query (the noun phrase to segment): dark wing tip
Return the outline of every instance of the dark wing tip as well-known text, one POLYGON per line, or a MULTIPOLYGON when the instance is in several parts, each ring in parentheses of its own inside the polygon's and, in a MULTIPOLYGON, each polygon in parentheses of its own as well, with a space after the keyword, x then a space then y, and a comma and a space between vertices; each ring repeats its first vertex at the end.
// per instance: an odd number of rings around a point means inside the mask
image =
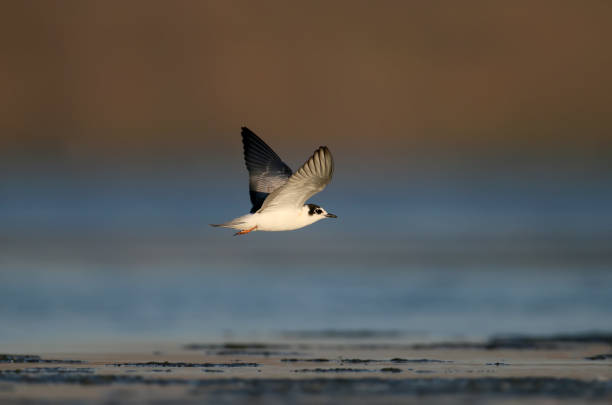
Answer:
POLYGON ((330 149, 326 146, 320 146, 317 150, 316 152, 319 152, 324 156, 331 158, 332 155, 330 149))
POLYGON ((244 126, 242 127, 241 128, 241 133, 243 140, 246 138, 253 137, 258 138, 252 130, 245 126, 244 126))
POLYGON ((318 156, 322 158, 331 159, 332 154, 331 153, 331 152, 327 146, 319 146, 313 153, 313 154, 309 160, 312 159, 316 156, 318 156))
POLYGON ((241 127, 241 133, 242 137, 243 145, 246 151, 247 145, 258 145, 260 149, 270 149, 268 145, 258 136, 251 130, 247 127, 243 126, 245 127, 241 127))

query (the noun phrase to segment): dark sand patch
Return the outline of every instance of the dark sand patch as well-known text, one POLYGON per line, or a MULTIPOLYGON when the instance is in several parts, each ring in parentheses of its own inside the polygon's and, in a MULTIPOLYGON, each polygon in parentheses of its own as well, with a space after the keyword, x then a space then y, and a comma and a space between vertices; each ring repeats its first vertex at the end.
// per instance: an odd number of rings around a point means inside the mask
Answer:
POLYGON ((335 361, 341 364, 359 364, 382 363, 391 363, 400 364, 407 363, 405 364, 414 363, 452 363, 452 361, 421 358, 422 359, 415 359, 393 358, 388 360, 380 359, 367 359, 351 358, 332 360, 324 358, 283 358, 280 362, 328 362, 335 361))
POLYGON ((483 349, 490 350, 513 349, 528 349, 551 350, 559 349, 574 344, 605 344, 612 345, 612 333, 605 333, 593 332, 595 333, 573 334, 564 334, 544 336, 518 335, 500 336, 496 336, 483 343, 473 342, 448 342, 417 344, 410 346, 414 349, 483 349))
POLYGON ((356 329, 355 329, 326 329, 322 330, 309 330, 287 331, 281 333, 282 338, 297 339, 340 339, 344 340, 349 339, 360 339, 383 338, 398 338, 404 336, 406 333, 402 331, 393 329, 389 330, 356 329))
POLYGON ((422 358, 420 359, 410 359, 398 358, 394 358, 390 360, 388 360, 392 363, 400 364, 407 363, 452 363, 452 361, 445 360, 429 359, 422 358))
POLYGON ((584 358, 587 360, 603 360, 612 359, 612 353, 607 353, 605 354, 600 354, 592 356, 586 357, 584 358))
POLYGON ((232 362, 234 363, 200 363, 178 362, 167 362, 169 361, 162 362, 150 361, 152 362, 134 363, 114 363, 111 365, 118 367, 172 367, 177 368, 190 367, 200 367, 204 368, 211 367, 226 367, 230 368, 239 367, 257 367, 261 365, 258 363, 232 362))
POLYGON ((258 356, 262 357, 283 356, 291 356, 300 355, 301 353, 293 351, 289 351, 290 346, 286 344, 245 343, 233 343, 211 344, 206 344, 192 343, 182 346, 186 350, 204 351, 207 354, 223 356, 258 356))
POLYGON ((330 362, 330 360, 329 359, 321 358, 281 358, 280 362, 289 362, 293 363, 298 362, 316 362, 314 363, 330 362))
POLYGON ((278 356, 285 356, 298 355, 302 354, 298 352, 276 351, 268 351, 246 350, 220 350, 218 351, 207 351, 206 354, 212 354, 222 356, 244 356, 242 355, 251 356, 269 357, 278 356))
MULTIPOLYGON (((499 378, 415 378, 409 379, 363 378, 273 379, 190 379, 168 378, 145 378, 141 376, 121 375, 95 375, 79 376, 70 374, 44 375, 0 374, 0 381, 5 382, 25 384, 50 384, 108 385, 116 383, 126 385, 159 385, 163 386, 176 385, 197 387, 200 393, 205 392, 216 395, 227 395, 269 397, 285 396, 290 392, 294 395, 302 395, 308 397, 313 395, 338 396, 347 395, 366 396, 391 395, 395 397, 399 395, 420 396, 427 395, 431 396, 465 394, 516 396, 540 396, 562 398, 604 398, 612 396, 612 381, 586 381, 568 378, 531 377, 499 378)), ((320 369, 324 371, 303 371, 308 372, 337 373, 332 369, 320 369)), ((339 372, 354 372, 354 369, 346 369, 339 372)))
POLYGON ((9 354, 0 354, 0 363, 35 363, 58 364, 81 364, 85 362, 78 360, 72 360, 50 359, 43 359, 37 355, 31 355, 9 354))
POLYGON ((313 369, 305 369, 293 370, 294 373, 348 373, 371 372, 376 372, 377 370, 366 369, 344 368, 325 368, 327 369, 319 368, 313 369))
POLYGON ((10 373, 19 374, 23 373, 30 374, 63 374, 67 373, 82 374, 90 374, 95 372, 95 368, 77 368, 55 367, 31 367, 27 368, 21 369, 16 369, 0 370, 0 373, 12 374, 10 373))
POLYGON ((290 348, 290 345, 286 344, 266 343, 194 343, 183 345, 184 350, 285 350, 290 348))
POLYGON ((381 360, 363 359, 359 359, 356 358, 352 359, 341 359, 338 361, 342 364, 344 363, 353 364, 367 364, 377 362, 381 362, 381 360))
POLYGON ((392 367, 384 367, 386 368, 381 368, 380 371, 383 372, 398 373, 402 372, 402 370, 398 368, 392 367))

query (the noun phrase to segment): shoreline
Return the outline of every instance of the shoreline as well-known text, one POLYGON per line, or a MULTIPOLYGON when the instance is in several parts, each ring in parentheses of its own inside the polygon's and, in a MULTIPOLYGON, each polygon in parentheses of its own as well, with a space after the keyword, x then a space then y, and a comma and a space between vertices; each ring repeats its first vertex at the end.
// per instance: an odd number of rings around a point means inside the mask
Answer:
POLYGON ((114 352, 93 349, 71 353, 0 354, 0 402, 8 404, 24 402, 65 403, 75 402, 104 403, 111 396, 115 403, 165 403, 188 404, 204 400, 218 401, 257 398, 267 403, 298 403, 348 401, 355 403, 388 403, 397 400, 414 401, 425 398, 434 403, 442 403, 457 396, 501 401, 524 400, 546 403, 578 400, 604 404, 612 399, 612 341, 608 333, 585 335, 566 335, 554 337, 499 337, 478 343, 455 342, 412 344, 375 342, 344 338, 334 342, 302 341, 240 343, 234 342, 143 345, 137 350, 114 352), (115 392, 124 392, 124 396, 115 399, 115 392))

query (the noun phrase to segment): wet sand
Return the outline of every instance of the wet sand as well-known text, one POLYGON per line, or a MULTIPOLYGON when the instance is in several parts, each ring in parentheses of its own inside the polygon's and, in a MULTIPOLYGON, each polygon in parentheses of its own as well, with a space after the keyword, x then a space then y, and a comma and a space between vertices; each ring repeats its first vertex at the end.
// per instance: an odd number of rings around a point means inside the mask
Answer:
POLYGON ((386 343, 356 339, 289 341, 270 343, 205 343, 148 345, 130 349, 94 348, 63 353, 0 353, 0 404, 29 403, 127 403, 188 404, 209 400, 213 402, 245 401, 259 403, 375 403, 413 402, 448 403, 460 399, 471 402, 522 403, 526 401, 545 404, 558 403, 610 403, 612 399, 612 345, 609 336, 597 336, 586 339, 557 337, 553 339, 529 338, 494 339, 483 343, 457 342, 414 344, 386 343))

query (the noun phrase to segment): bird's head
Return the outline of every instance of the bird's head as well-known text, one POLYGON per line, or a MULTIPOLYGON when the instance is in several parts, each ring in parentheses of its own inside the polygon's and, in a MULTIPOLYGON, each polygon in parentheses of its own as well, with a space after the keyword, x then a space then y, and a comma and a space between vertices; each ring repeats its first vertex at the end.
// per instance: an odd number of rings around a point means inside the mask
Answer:
POLYGON ((302 208, 307 214, 312 221, 313 222, 326 218, 337 218, 337 216, 333 214, 329 213, 321 207, 315 204, 307 204, 302 208))

